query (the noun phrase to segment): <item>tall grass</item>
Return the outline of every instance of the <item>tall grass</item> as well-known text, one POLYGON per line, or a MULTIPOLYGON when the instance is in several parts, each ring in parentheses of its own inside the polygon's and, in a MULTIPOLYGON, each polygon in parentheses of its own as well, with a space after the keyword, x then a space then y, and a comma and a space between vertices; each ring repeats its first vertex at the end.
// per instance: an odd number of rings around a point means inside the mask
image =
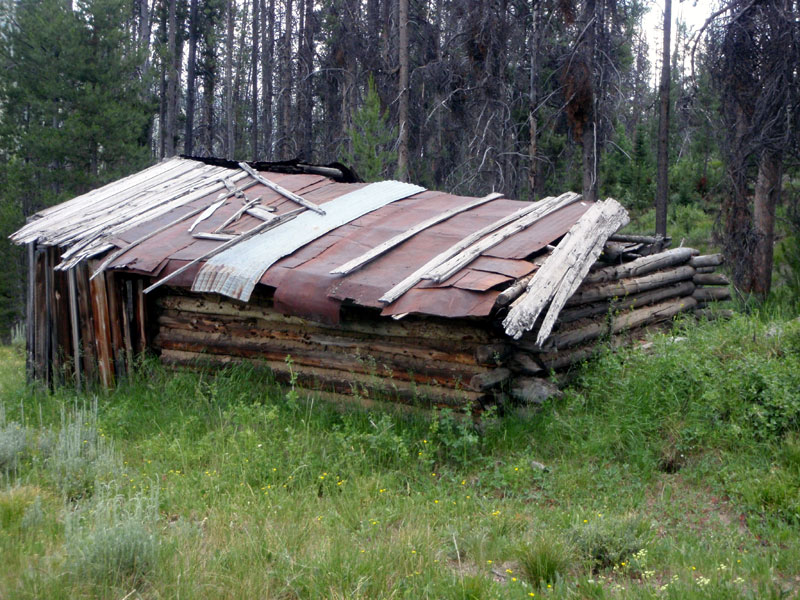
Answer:
POLYGON ((299 389, 287 390, 275 385, 269 373, 250 367, 193 373, 168 371, 150 360, 112 392, 83 398, 64 388, 49 393, 24 384, 22 355, 5 349, 16 370, 0 365, 0 384, 11 390, 4 424, 17 423, 26 433, 24 450, 0 486, 0 555, 12 557, 0 565, 0 597, 125 597, 236 598, 531 598, 775 597, 792 592, 800 565, 797 493, 800 482, 800 432, 794 393, 800 383, 800 324, 779 313, 754 312, 722 323, 679 322, 670 333, 653 337, 651 351, 607 349, 579 370, 564 398, 531 415, 488 416, 479 428, 450 412, 409 415, 390 411, 343 410, 299 389))

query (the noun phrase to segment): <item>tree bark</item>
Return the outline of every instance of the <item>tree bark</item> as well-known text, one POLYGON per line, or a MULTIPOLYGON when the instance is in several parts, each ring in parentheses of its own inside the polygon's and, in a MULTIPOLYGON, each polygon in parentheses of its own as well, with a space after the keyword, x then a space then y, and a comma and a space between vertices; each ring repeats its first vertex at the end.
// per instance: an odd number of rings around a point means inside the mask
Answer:
POLYGON ((280 149, 279 158, 288 159, 292 153, 291 124, 291 96, 293 84, 292 77, 291 48, 292 24, 292 0, 286 0, 285 27, 281 63, 280 126, 278 145, 280 149))
POLYGON ((409 125, 408 120, 409 98, 408 86, 409 82, 408 16, 409 0, 398 0, 398 17, 399 45, 398 49, 399 69, 398 96, 399 96, 398 113, 399 138, 397 171, 400 181, 408 181, 409 125))
POLYGON ((313 62, 314 58, 314 31, 313 0, 305 0, 303 24, 301 31, 302 48, 300 59, 300 78, 299 87, 302 91, 302 105, 298 111, 302 130, 300 149, 300 156, 310 163, 313 159, 313 92, 314 88, 312 74, 314 70, 313 62))
POLYGON ((582 133, 582 189, 584 201, 596 202, 598 189, 597 174, 597 93, 595 89, 596 49, 597 10, 595 0, 586 0, 586 31, 583 51, 585 63, 588 70, 589 86, 588 91, 589 97, 585 107, 588 114, 582 133))
POLYGON ((667 208, 669 191, 668 184, 669 119, 670 99, 670 63, 671 59, 670 48, 671 13, 671 0, 665 0, 662 62, 661 77, 659 90, 660 102, 658 140, 657 174, 656 211, 656 234, 664 238, 667 234, 667 208))
POLYGON ((184 139, 184 154, 191 156, 194 152, 193 144, 194 122, 196 91, 195 81, 196 77, 196 63, 197 29, 197 0, 191 0, 190 9, 190 21, 189 48, 187 72, 186 119, 184 139))
POLYGON ((230 160, 234 158, 234 129, 235 121, 233 109, 233 58, 234 36, 234 3, 229 1, 226 11, 226 45, 225 68, 225 107, 226 131, 224 148, 225 150, 225 157, 230 160))
POLYGON ((537 151, 537 129, 538 79, 539 70, 538 65, 539 33, 539 19, 541 2, 534 0, 531 15, 530 57, 529 92, 529 134, 530 138, 529 147, 529 157, 528 182, 530 190, 530 199, 535 200, 537 196, 537 188, 538 180, 536 155, 537 151))
POLYGON ((259 52, 259 0, 253 0, 252 29, 251 83, 252 87, 251 94, 251 155, 253 160, 258 160, 259 156, 259 133, 258 102, 259 98, 258 91, 258 68, 259 64, 258 60, 259 52))
POLYGON ((759 164, 758 173, 754 196, 754 227, 756 235, 753 263, 753 291, 763 299, 770 292, 773 263, 774 229, 775 223, 775 210, 780 198, 782 173, 782 152, 766 150, 762 154, 759 164))
POLYGON ((273 78, 274 44, 275 7, 274 0, 269 0, 268 11, 265 0, 262 0, 261 13, 262 37, 262 52, 261 57, 262 65, 262 85, 261 89, 262 99, 262 124, 264 157, 268 159, 272 157, 273 153, 272 143, 273 131, 273 78))
POLYGON ((175 155, 176 129, 176 120, 178 85, 177 52, 177 23, 176 12, 178 0, 169 0, 168 15, 168 66, 166 112, 165 142, 164 151, 165 156, 169 157, 175 155))

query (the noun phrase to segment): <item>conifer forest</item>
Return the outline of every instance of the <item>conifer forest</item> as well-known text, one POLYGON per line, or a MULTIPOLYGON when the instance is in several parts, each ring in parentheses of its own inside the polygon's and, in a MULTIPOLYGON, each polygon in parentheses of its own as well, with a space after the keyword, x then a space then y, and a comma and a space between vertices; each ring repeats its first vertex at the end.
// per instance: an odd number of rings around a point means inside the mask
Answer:
POLYGON ((779 258, 800 279, 800 105, 800 0, 779 0, 485 0, 1 0, 0 9, 0 335, 6 339, 24 307, 24 254, 6 239, 30 214, 176 154, 264 161, 342 162, 353 167, 364 180, 395 178, 461 194, 482 195, 495 190, 514 198, 533 200, 572 189, 588 198, 615 197, 657 232, 669 235, 670 214, 704 215, 712 225, 714 242, 725 251, 735 288, 744 295, 766 296, 779 258), (689 3, 708 5, 702 22, 672 24, 670 11, 689 3), (662 26, 649 34, 644 26, 646 14, 656 13, 662 26))

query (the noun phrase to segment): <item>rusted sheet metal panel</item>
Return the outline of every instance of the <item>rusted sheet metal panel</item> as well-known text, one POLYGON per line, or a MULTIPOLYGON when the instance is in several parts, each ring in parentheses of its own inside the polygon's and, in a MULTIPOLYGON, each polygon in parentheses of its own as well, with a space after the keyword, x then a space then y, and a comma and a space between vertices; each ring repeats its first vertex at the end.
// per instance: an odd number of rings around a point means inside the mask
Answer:
POLYGON ((526 229, 484 252, 484 256, 512 259, 522 259, 540 250, 565 234, 592 205, 587 202, 579 201, 552 213, 526 229))
POLYGON ((384 308, 381 314, 385 316, 407 314, 422 314, 452 318, 467 317, 478 317, 487 316, 492 310, 498 291, 491 290, 483 293, 455 288, 437 288, 423 289, 414 287, 396 301, 384 308))
POLYGON ((469 265, 469 269, 484 271, 491 273, 495 273, 515 279, 523 277, 534 271, 538 266, 525 260, 508 259, 480 256, 469 265))
POLYGON ((199 272, 192 287, 193 291, 215 292, 246 301, 250 296, 255 285, 267 269, 280 259, 334 229, 381 207, 424 190, 418 186, 396 182, 380 182, 341 196, 330 202, 326 215, 322 216, 309 211, 301 214, 294 220, 238 244, 210 259, 199 272))

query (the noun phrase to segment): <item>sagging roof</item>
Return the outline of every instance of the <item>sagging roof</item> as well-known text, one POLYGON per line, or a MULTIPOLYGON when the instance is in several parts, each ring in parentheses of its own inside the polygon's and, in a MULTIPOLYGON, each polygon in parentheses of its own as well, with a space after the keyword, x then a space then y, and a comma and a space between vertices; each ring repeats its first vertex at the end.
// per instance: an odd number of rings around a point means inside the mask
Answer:
POLYGON ((511 200, 495 194, 482 198, 457 196, 401 182, 347 183, 324 175, 333 171, 274 172, 254 170, 250 165, 173 158, 40 213, 12 237, 15 242, 57 246, 63 251, 59 269, 65 269, 94 258, 96 273, 108 268, 137 273, 200 292, 216 292, 247 302, 256 284, 272 288, 275 307, 284 313, 337 323, 341 302, 381 309, 383 315, 423 314, 450 317, 479 317, 489 315, 502 288, 536 270, 539 262, 533 257, 565 234, 591 206, 572 193, 534 203, 511 200))

